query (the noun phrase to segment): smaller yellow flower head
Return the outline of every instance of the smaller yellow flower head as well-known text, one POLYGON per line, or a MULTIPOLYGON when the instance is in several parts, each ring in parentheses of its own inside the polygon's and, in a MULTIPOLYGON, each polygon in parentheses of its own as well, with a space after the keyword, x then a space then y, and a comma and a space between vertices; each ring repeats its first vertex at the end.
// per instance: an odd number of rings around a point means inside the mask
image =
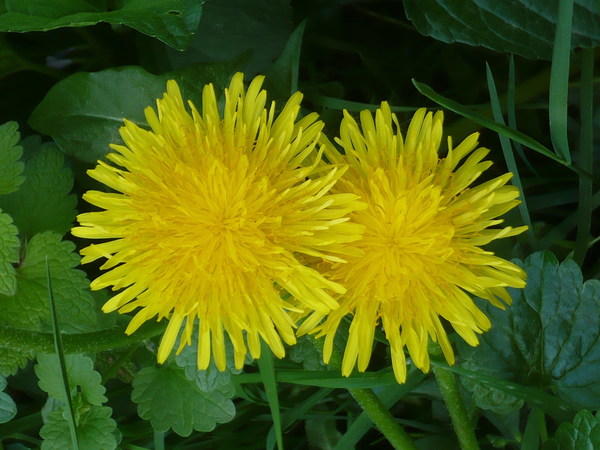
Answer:
POLYGON ((471 135, 454 149, 449 138, 447 157, 440 159, 438 151, 442 137, 443 112, 428 113, 422 108, 412 118, 405 137, 401 134, 396 116, 392 114, 387 103, 383 103, 374 116, 366 110, 360 114, 360 126, 347 112, 342 122, 338 142, 344 149, 343 155, 330 145, 326 154, 334 164, 347 164, 350 168, 334 188, 334 192, 349 192, 360 196, 367 205, 366 209, 353 211, 350 215, 352 221, 365 227, 364 237, 354 244, 363 254, 349 256, 345 265, 335 262, 327 263, 326 276, 347 287, 347 293, 340 298, 340 307, 326 315, 317 311, 310 315, 300 328, 299 333, 308 332, 325 319, 317 329, 319 336, 325 336, 324 357, 327 363, 331 355, 334 336, 342 318, 349 313, 353 315, 342 365, 342 373, 348 376, 358 361, 358 370, 365 371, 370 359, 376 326, 380 320, 390 344, 394 373, 400 383, 406 379, 405 346, 415 365, 424 371, 429 370, 428 338, 438 341, 449 364, 454 363, 454 355, 441 319, 445 319, 468 344, 478 345, 477 333, 490 329, 490 321, 474 304, 471 295, 481 297, 502 308, 499 298, 510 304, 507 287, 524 287, 525 274, 519 267, 480 248, 493 240, 522 233, 527 227, 490 228, 503 222, 498 217, 517 205, 519 193, 516 187, 506 185, 512 175, 508 173, 474 187, 469 187, 492 163, 484 160, 489 150, 477 147, 477 134, 471 135))
POLYGON ((256 77, 245 91, 242 73, 237 73, 225 91, 224 111, 220 113, 212 84, 204 87, 201 113, 190 101, 186 108, 176 81, 169 81, 164 97, 157 101, 157 113, 150 106, 145 112, 150 132, 127 120, 120 131, 125 145, 111 145, 113 152, 107 155, 110 164, 102 161, 88 174, 117 192, 88 191, 83 198, 104 210, 78 215, 80 226, 73 229, 74 236, 105 241, 82 249, 83 263, 106 257, 103 269, 109 270, 91 283, 93 290, 108 287, 120 291, 103 306, 104 312, 138 310, 126 331, 129 335, 150 318, 168 318, 169 323, 158 350, 158 362, 166 361, 182 328, 180 350, 191 341, 195 325, 199 326, 198 367, 205 370, 212 354, 219 370, 226 367, 225 332, 233 343, 235 366, 241 368, 248 349, 255 358, 260 356, 260 337, 266 342, 277 357, 284 356, 283 342, 295 344, 294 323, 290 315, 307 308, 325 314, 338 306, 332 295, 345 292, 344 288, 301 263, 301 256, 342 262, 340 256, 349 252, 344 245, 360 238, 361 227, 348 222, 347 214, 358 205, 356 194, 329 194, 330 190, 346 169, 322 165, 318 143, 323 125, 314 113, 298 120, 302 94, 294 93, 277 116, 274 103, 266 110, 266 92, 261 89, 263 77, 256 77))

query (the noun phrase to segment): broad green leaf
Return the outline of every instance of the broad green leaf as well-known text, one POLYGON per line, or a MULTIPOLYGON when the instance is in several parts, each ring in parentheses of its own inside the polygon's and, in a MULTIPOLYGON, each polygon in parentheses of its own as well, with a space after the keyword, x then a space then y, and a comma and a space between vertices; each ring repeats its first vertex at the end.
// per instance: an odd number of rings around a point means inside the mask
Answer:
POLYGON ((323 358, 322 353, 313 342, 315 338, 307 336, 300 336, 298 339, 296 344, 290 348, 289 357, 293 362, 302 363, 303 369, 313 371, 322 370, 328 366, 323 363, 323 358))
POLYGON ((170 429, 181 436, 189 436, 193 430, 200 431, 210 431, 214 429, 217 423, 225 423, 231 421, 235 415, 235 407, 232 401, 218 389, 210 392, 206 392, 200 389, 197 382, 188 380, 183 370, 166 365, 159 368, 147 367, 138 372, 133 383, 132 401, 136 403, 139 416, 150 421, 154 429, 159 432, 165 432, 170 429))
MULTIPOLYGON (((108 400, 104 395, 105 389, 101 384, 101 376, 93 367, 93 361, 88 357, 78 354, 65 355, 65 360, 71 394, 72 398, 75 393, 80 392, 83 400, 89 404, 99 406, 108 400)), ((38 384, 41 389, 48 393, 49 396, 66 403, 65 389, 61 379, 60 365, 56 354, 49 354, 43 355, 41 354, 36 357, 38 362, 34 368, 36 374, 39 380, 38 384)))
POLYGON ((527 285, 523 290, 510 289, 514 304, 505 311, 490 306, 487 301, 480 306, 492 323, 492 329, 482 335, 481 344, 474 349, 461 348, 461 353, 466 360, 465 367, 479 373, 509 379, 526 386, 533 386, 554 391, 558 397, 575 409, 596 408, 600 403, 600 380, 597 375, 600 371, 600 280, 589 280, 582 284, 582 273, 574 261, 568 260, 560 264, 550 252, 538 252, 528 257, 524 263, 516 261, 527 273, 527 285))
POLYGON ((203 391, 209 393, 218 389, 226 397, 231 398, 235 391, 235 387, 231 379, 231 375, 241 373, 242 369, 235 369, 233 358, 233 348, 229 340, 226 340, 226 351, 227 363, 226 370, 222 371, 218 370, 212 358, 207 370, 198 370, 197 359, 197 351, 198 334, 197 327, 194 331, 192 338, 193 345, 185 346, 180 353, 175 356, 175 363, 184 370, 185 375, 188 380, 196 382, 198 388, 203 391))
POLYGON ((154 37, 179 50, 185 49, 198 25, 202 10, 203 0, 131 0, 124 2, 109 2, 105 0, 86 1, 79 0, 5 0, 6 12, 0 16, 0 31, 18 32, 39 31, 46 31, 58 28, 90 26, 103 21, 115 25, 125 25, 149 36, 154 37), (109 11, 107 6, 116 4, 121 6, 109 11))
POLYGON ((554 438, 544 443, 543 450, 574 450, 587 449, 592 450, 600 448, 600 412, 593 416, 588 410, 581 410, 574 418, 572 423, 564 423, 560 425, 554 438))
POLYGON ((46 231, 53 231, 63 234, 69 231, 76 216, 76 197, 70 193, 73 186, 73 174, 70 168, 65 167, 64 156, 57 147, 49 143, 38 147, 32 142, 31 149, 31 155, 28 146, 25 154, 30 158, 26 161, 24 173, 26 180, 18 191, 0 197, 0 207, 12 217, 22 240, 30 239, 34 234, 46 231))
POLYGON ((210 0, 204 7, 199 26, 186 51, 178 52, 169 49, 167 55, 173 67, 177 68, 186 66, 192 63, 230 60, 244 53, 253 52, 246 65, 245 73, 262 73, 280 54, 292 29, 290 0, 210 0))
POLYGON ((5 347, 0 347, 0 375, 7 377, 7 376, 14 375, 20 369, 25 367, 30 359, 35 355, 30 350, 22 349, 17 350, 5 347))
POLYGON ((179 82, 185 97, 195 99, 185 91, 194 91, 198 97, 204 84, 212 81, 218 89, 231 76, 232 64, 226 63, 199 65, 182 71, 158 76, 153 75, 138 67, 124 67, 93 73, 78 73, 58 82, 48 93, 31 115, 29 122, 32 127, 41 133, 51 136, 64 152, 83 161, 92 162, 102 158, 109 150, 109 143, 122 143, 118 132, 125 118, 143 127, 147 127, 143 109, 149 106, 154 106, 156 99, 162 97, 166 89, 166 80, 174 78, 179 82))
MULTIPOLYGON (((471 392, 474 403, 481 409, 488 410, 500 415, 504 415, 520 410, 524 403, 522 399, 495 388, 488 384, 479 382, 473 378, 461 377, 462 384, 471 392)), ((472 368, 466 363, 462 365, 468 369, 472 368)))
POLYGON ((96 330, 98 321, 96 304, 89 289, 89 283, 84 272, 76 269, 80 262, 79 256, 74 251, 76 246, 70 241, 61 241, 61 235, 51 232, 36 234, 27 244, 23 259, 17 270, 17 293, 13 296, 0 295, 0 319, 3 325, 26 330, 49 330, 51 321, 48 303, 46 280, 46 257, 51 268, 53 289, 57 307, 59 322, 63 332, 72 333, 96 330))
MULTIPOLYGON (((79 447, 82 450, 86 449, 101 450, 113 450, 117 447, 119 434, 115 422, 111 417, 112 409, 106 406, 93 406, 86 411, 82 413, 78 421, 77 432, 79 447)), ((44 439, 41 446, 42 450, 72 450, 68 424, 64 418, 60 410, 54 410, 48 416, 48 420, 40 431, 40 436, 44 439)))
POLYGON ((270 98, 282 103, 286 101, 289 96, 298 91, 298 82, 300 57, 302 42, 305 26, 305 22, 302 22, 291 34, 284 48, 282 53, 269 69, 266 75, 265 85, 268 91, 270 98))
POLYGON ((2 376, 0 376, 0 424, 8 422, 16 415, 17 411, 16 405, 12 398, 7 394, 2 391, 6 388, 7 384, 6 379, 2 376))
MULTIPOLYGON (((459 42, 475 46, 483 46, 499 52, 513 53, 529 58, 551 59, 558 13, 558 0, 520 0, 500 2, 493 0, 476 0, 467 2, 460 0, 405 0, 403 4, 408 17, 420 33, 448 43, 459 42)), ((595 0, 575 0, 573 15, 573 29, 572 48, 593 47, 600 45, 600 4, 595 0)))
POLYGON ((19 262, 19 248, 20 244, 18 236, 18 230, 14 225, 11 217, 0 210, 0 295, 12 296, 16 293, 17 285, 16 270, 14 265, 19 262))
POLYGON ((18 131, 18 126, 16 122, 8 122, 0 126, 0 194, 6 194, 17 190, 19 186, 23 183, 24 179, 22 175, 24 166, 20 159, 22 155, 22 147, 17 145, 21 136, 18 131))

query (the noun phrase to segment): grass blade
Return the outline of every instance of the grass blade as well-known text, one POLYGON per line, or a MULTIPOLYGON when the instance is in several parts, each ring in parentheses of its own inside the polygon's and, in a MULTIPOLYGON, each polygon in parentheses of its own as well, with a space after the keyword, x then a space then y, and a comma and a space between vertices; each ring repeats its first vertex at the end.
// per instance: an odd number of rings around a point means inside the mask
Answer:
POLYGON ((59 360, 61 375, 63 381, 67 403, 67 420, 70 432, 72 446, 74 450, 79 450, 76 424, 74 411, 69 384, 64 353, 55 302, 52 286, 50 269, 47 255, 46 257, 46 265, 47 285, 52 322, 55 350, 59 360))
POLYGON ((551 68, 549 100, 549 119, 551 140, 557 154, 568 163, 572 162, 568 143, 567 124, 567 111, 568 93, 569 73, 571 49, 571 40, 573 9, 573 0, 558 0, 558 14, 551 68))
POLYGON ((412 82, 419 92, 445 108, 477 123, 483 126, 527 147, 573 170, 586 176, 591 176, 580 169, 574 166, 569 162, 556 155, 550 150, 536 140, 525 134, 519 131, 498 123, 476 112, 469 108, 443 96, 434 91, 431 87, 423 83, 418 82, 413 79, 412 82))
MULTIPOLYGON (((514 57, 511 53, 509 60, 509 68, 506 101, 508 124, 509 127, 516 130, 517 129, 516 120, 516 81, 514 57)), ((520 158, 527 166, 532 173, 538 177, 540 177, 539 173, 535 169, 526 156, 520 143, 514 141, 514 147, 520 158)))
MULTIPOLYGON (((523 187, 517 165, 514 156, 510 141, 506 136, 499 135, 502 150, 508 169, 514 175, 510 182, 519 189, 521 202, 518 206, 522 222, 528 226, 528 234, 531 245, 535 248, 535 238, 523 187)), ((494 120, 504 126, 504 121, 493 75, 488 64, 486 62, 486 74, 491 106, 493 112, 494 120)))
POLYGON ((283 450, 282 426, 278 395, 276 375, 274 367, 273 356, 269 348, 262 342, 261 356, 258 360, 258 365, 262 381, 264 386, 267 399, 271 412, 278 450, 283 450))
MULTIPOLYGON (((582 49, 581 56, 582 60, 581 69, 580 108, 581 125, 579 149, 579 163, 583 169, 592 174, 594 173, 593 164, 593 131, 594 127, 593 118, 594 109, 593 98, 594 48, 582 49)), ((574 253, 574 259, 582 267, 589 244, 593 205, 592 200, 593 189, 592 180, 585 177, 579 176, 579 199, 577 215, 577 232, 574 253)))

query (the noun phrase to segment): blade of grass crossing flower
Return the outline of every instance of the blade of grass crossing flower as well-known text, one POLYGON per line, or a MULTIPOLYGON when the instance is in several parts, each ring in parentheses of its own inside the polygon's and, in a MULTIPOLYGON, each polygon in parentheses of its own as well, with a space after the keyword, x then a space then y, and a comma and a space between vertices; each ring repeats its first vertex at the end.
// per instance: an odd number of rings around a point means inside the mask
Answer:
MULTIPOLYGON (((280 382, 326 388, 333 388, 346 389, 350 388, 363 389, 368 388, 372 389, 397 384, 394 375, 391 371, 383 372, 371 372, 357 373, 353 374, 348 377, 343 376, 338 372, 322 370, 320 371, 295 370, 281 370, 277 372, 277 380, 280 382)), ((233 377, 235 383, 240 384, 258 383, 262 380, 260 374, 250 373, 242 373, 233 377)))
MULTIPOLYGON (((531 245, 535 248, 535 238, 522 183, 510 141, 506 136, 499 134, 500 143, 507 166, 509 170, 513 175, 511 181, 519 190, 521 194, 520 198, 521 202, 518 206, 522 222, 528 226, 528 233, 531 245)), ((488 64, 486 62, 486 74, 491 106, 493 112, 494 120, 504 126, 504 121, 495 83, 492 72, 488 64)))
POLYGON ((489 129, 507 137, 553 160, 570 168, 575 171, 579 170, 562 159, 536 140, 519 131, 498 123, 460 104, 437 93, 429 86, 413 79, 412 82, 419 92, 445 108, 477 123, 489 129))
MULTIPOLYGON (((281 418, 282 422, 282 428, 287 428, 291 426, 296 422, 303 419, 304 415, 317 404, 326 398, 334 390, 326 388, 327 389, 321 389, 300 403, 295 405, 294 408, 289 410, 283 414, 281 418)), ((267 438, 266 450, 271 450, 274 448, 276 440, 275 433, 275 429, 272 427, 269 431, 267 438)))
POLYGON ((535 450, 540 448, 540 442, 547 440, 547 431, 545 425, 545 417, 544 413, 541 409, 534 407, 530 411, 521 443, 522 450, 535 450))
MULTIPOLYGON (((507 87, 506 104, 508 122, 509 128, 517 129, 516 120, 516 79, 514 57, 511 53, 509 61, 508 83, 507 87)), ((525 154, 521 144, 515 141, 514 143, 514 147, 520 158, 538 178, 540 175, 530 162, 525 154)))
POLYGON ((557 155, 567 162, 572 162, 568 143, 567 130, 567 111, 568 93, 569 73, 571 49, 571 40, 573 9, 573 0, 558 0, 558 17, 554 43, 551 70, 549 100, 549 119, 551 140, 557 155))
MULTIPOLYGON (((594 175, 593 162, 593 131, 594 125, 593 120, 594 106, 593 102, 594 68, 594 48, 581 50, 581 72, 580 107, 581 127, 579 149, 579 162, 582 168, 588 172, 594 175)), ((579 176, 579 199, 577 215, 577 231, 574 258, 577 263, 582 266, 589 246, 592 215, 592 204, 593 180, 579 176)))
POLYGON ((55 349, 59 362, 62 380, 64 385, 65 392, 65 396, 67 400, 67 420, 69 428, 72 446, 74 450, 79 450, 79 446, 78 441, 74 410, 72 401, 63 349, 62 341, 52 286, 51 275, 50 269, 47 256, 46 257, 46 270, 48 295, 52 321, 55 349))
POLYGON ((274 367, 273 356, 269 348, 261 341, 262 348, 261 351, 261 355, 258 361, 258 366, 271 412, 278 450, 283 450, 282 427, 279 403, 276 376, 274 367))

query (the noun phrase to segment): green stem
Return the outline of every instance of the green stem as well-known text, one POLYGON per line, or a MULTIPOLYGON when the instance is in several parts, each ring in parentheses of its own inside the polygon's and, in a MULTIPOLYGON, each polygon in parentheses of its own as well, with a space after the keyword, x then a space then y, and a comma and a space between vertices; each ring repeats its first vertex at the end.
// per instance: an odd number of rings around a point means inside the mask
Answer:
POLYGON ((382 433, 391 445, 396 449, 417 449, 408 433, 404 430, 377 396, 369 389, 348 389, 349 392, 376 426, 382 433))
MULTIPOLYGON (((594 108, 593 99, 594 48, 581 50, 581 73, 580 106, 581 126, 579 152, 579 163, 582 168, 593 175, 593 112, 594 108)), ((582 267, 588 249, 593 207, 592 203, 593 185, 593 180, 580 175, 579 180, 579 200, 577 214, 577 232, 574 253, 574 259, 582 267)))
POLYGON ((474 430, 473 424, 469 417, 458 387, 457 381, 455 375, 450 371, 441 367, 434 367, 433 370, 441 392, 451 418, 461 449, 466 450, 479 450, 479 445, 474 430))
MULTIPOLYGON (((395 449, 410 450, 416 450, 416 447, 411 437, 397 421, 387 408, 373 392, 371 389, 355 388, 347 388, 348 391, 361 407, 366 414, 373 423, 381 432, 388 441, 395 449)), ((342 358, 340 351, 334 345, 331 357, 328 366, 333 369, 340 370, 342 358)), ((322 346, 322 341, 313 340, 313 344, 318 347, 322 346)))
MULTIPOLYGON (((63 348, 65 353, 95 353, 132 345, 163 333, 166 326, 164 322, 145 324, 133 334, 129 336, 124 334, 124 328, 116 328, 88 333, 74 334, 62 334, 62 340, 63 348)), ((0 325, 0 346, 19 351, 39 353, 54 353, 54 337, 52 333, 39 332, 12 328, 0 325)))

